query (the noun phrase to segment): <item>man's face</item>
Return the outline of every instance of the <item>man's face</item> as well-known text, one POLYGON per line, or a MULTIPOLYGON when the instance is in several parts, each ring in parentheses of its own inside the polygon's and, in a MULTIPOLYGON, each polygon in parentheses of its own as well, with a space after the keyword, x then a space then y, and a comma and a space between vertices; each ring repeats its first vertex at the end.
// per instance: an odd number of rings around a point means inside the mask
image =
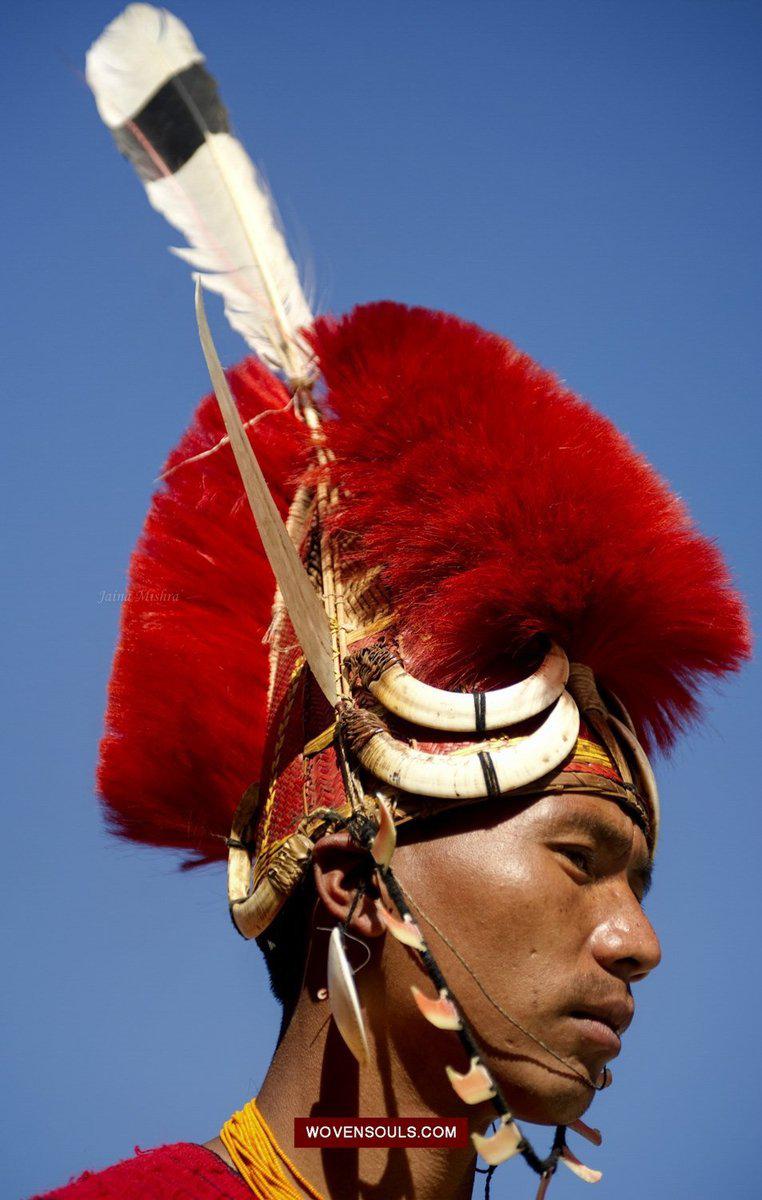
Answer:
MULTIPOLYGON (((544 1123, 567 1123, 585 1111, 594 1094, 579 1076, 596 1081, 605 1065, 620 1052, 620 1035, 633 1019, 632 985, 659 963, 661 947, 641 905, 649 877, 648 849, 643 833, 613 801, 594 796, 548 796, 506 816, 505 801, 464 810, 428 831, 423 824, 415 840, 399 846, 394 859, 395 872, 412 899, 441 930, 495 1002, 549 1049, 540 1047, 489 1002, 465 966, 412 904, 422 930, 485 1053, 485 1059, 519 1118, 544 1123)), ((463 1071, 468 1065, 453 1036, 426 1025, 403 992, 412 979, 409 970, 386 973, 398 1014, 393 1036, 413 1075, 421 1075, 412 1064, 426 1044, 423 1089, 430 1089, 447 1062, 463 1071)), ((433 989, 424 976, 416 981, 430 995, 433 989)))

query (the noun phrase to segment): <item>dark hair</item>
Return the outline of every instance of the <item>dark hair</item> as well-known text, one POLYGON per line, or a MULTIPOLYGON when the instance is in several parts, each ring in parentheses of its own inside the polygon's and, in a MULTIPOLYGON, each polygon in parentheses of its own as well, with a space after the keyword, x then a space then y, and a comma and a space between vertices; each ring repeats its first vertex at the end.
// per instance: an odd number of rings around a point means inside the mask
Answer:
POLYGON ((282 1036, 298 999, 302 985, 311 935, 311 919, 317 896, 312 871, 308 871, 271 924, 256 940, 265 958, 272 993, 283 1008, 282 1036))

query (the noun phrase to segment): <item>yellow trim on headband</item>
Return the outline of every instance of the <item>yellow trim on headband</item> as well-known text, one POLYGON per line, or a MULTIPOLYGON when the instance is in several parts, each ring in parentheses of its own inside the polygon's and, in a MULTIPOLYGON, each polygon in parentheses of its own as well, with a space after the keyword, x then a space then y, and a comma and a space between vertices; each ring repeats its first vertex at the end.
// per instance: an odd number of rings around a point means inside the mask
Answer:
POLYGON ((579 736, 575 746, 570 765, 578 762, 582 762, 609 768, 614 766, 608 754, 600 745, 585 738, 579 736))
POLYGON ((313 738, 304 746, 303 753, 303 757, 309 757, 324 750, 332 744, 335 734, 337 722, 335 720, 333 723, 313 738))

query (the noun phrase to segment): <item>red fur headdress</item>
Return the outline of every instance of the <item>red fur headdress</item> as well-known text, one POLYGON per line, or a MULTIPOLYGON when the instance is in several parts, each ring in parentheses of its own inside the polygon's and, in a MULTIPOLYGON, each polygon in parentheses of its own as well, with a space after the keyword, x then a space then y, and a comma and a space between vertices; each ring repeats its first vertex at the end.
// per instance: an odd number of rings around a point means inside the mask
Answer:
MULTIPOLYGON (((515 653, 538 633, 549 634, 625 703, 644 742, 665 746, 696 711, 701 680, 736 669, 750 651, 750 637, 744 610, 717 547, 696 530, 682 502, 612 424, 503 339, 449 315, 384 303, 362 307, 341 320, 319 319, 311 336, 325 388, 321 404, 341 497, 332 522, 346 534, 351 557, 379 567, 394 599, 399 640, 409 670, 436 686, 471 689, 505 682, 515 653)), ((192 851, 195 862, 224 856, 230 818, 244 788, 260 775, 267 716, 268 648, 263 642, 270 620, 274 586, 229 447, 184 465, 179 464, 216 444, 224 432, 214 399, 206 399, 166 468, 176 468, 156 496, 132 563, 101 753, 98 783, 115 830, 133 839, 192 851)), ((250 360, 229 376, 244 420, 271 409, 250 431, 251 441, 283 514, 309 462, 304 428, 285 407, 287 392, 261 367, 250 360)))
MULTIPOLYGON (((701 680, 734 669, 750 651, 746 616, 717 549, 695 530, 683 505, 617 430, 506 341, 450 316, 388 303, 363 307, 342 320, 314 319, 266 189, 230 128, 225 108, 189 31, 171 13, 131 4, 89 50, 87 72, 102 117, 145 185, 149 200, 188 240, 180 254, 198 272, 196 305, 201 341, 218 400, 207 399, 168 464, 131 566, 99 768, 99 786, 114 828, 125 837, 186 850, 188 865, 228 856, 228 897, 234 925, 247 939, 264 934, 305 877, 315 843, 330 829, 345 828, 367 849, 400 917, 381 909, 390 932, 418 952, 440 998, 418 997, 419 1008, 434 1024, 455 1030, 472 1066, 467 1075, 448 1072, 457 1095, 468 1103, 491 1098, 500 1126, 492 1138, 474 1135, 473 1144, 491 1166, 520 1153, 546 1185, 560 1160, 591 1182, 600 1176, 570 1155, 561 1126, 545 1159, 527 1142, 424 940, 390 867, 396 825, 459 804, 513 795, 588 794, 610 798, 640 826, 651 854, 658 834, 658 794, 641 742, 665 746, 696 710, 701 680), (231 324, 289 388, 251 361, 231 373, 232 403, 206 323, 201 285, 222 295, 231 324), (257 530, 261 530, 279 585, 278 597, 257 530)), ((368 1049, 338 924, 329 940, 328 989, 338 1029, 361 1061, 368 1049)))

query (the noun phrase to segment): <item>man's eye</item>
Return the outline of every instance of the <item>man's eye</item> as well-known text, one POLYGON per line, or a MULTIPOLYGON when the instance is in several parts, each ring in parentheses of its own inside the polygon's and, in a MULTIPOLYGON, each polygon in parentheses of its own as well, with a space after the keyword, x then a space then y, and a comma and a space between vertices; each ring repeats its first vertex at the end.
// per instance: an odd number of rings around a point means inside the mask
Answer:
POLYGON ((580 848, 563 846, 565 847, 560 847, 561 853, 581 871, 587 874, 591 874, 591 870, 592 862, 590 853, 580 848))

